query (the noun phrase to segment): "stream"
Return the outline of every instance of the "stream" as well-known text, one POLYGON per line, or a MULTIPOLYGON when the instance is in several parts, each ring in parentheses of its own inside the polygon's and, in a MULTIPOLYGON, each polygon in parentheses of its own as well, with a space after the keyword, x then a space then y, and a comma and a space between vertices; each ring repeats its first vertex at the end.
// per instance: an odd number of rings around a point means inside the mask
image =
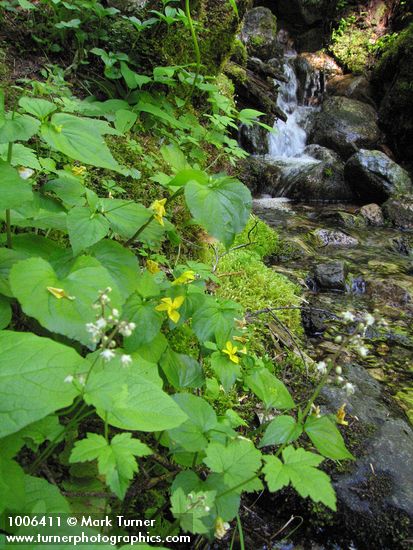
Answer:
MULTIPOLYGON (((276 121, 276 133, 269 135, 269 154, 265 157, 281 175, 270 190, 264 188, 254 197, 254 213, 278 231, 282 243, 281 250, 277 257, 271 259, 271 268, 302 286, 304 305, 311 310, 302 313, 307 340, 306 350, 313 359, 320 360, 340 347, 322 338, 329 316, 351 310, 357 318, 366 313, 371 313, 380 321, 368 329, 366 344, 369 353, 363 360, 355 361, 345 369, 344 377, 356 386, 356 395, 347 398, 340 389, 328 386, 322 394, 322 406, 333 413, 345 400, 351 420, 349 429, 357 431, 360 426, 365 440, 352 470, 332 474, 339 501, 339 519, 329 527, 303 520, 304 527, 299 527, 296 520, 276 540, 298 527, 294 535, 287 536, 285 541, 259 547, 286 550, 302 548, 345 550, 409 548, 409 541, 399 542, 395 533, 388 534, 390 522, 404 514, 413 516, 413 492, 411 471, 413 452, 413 439, 410 425, 413 421, 413 329, 413 264, 409 246, 411 235, 382 224, 378 226, 367 225, 359 213, 361 205, 349 203, 289 200, 289 181, 301 173, 302 169, 322 162, 312 156, 308 141, 308 127, 324 93, 323 80, 317 71, 307 74, 304 86, 299 84, 295 68, 296 52, 289 47, 284 54, 284 74, 287 80, 278 82, 278 106, 288 117, 286 122, 276 121)), ((271 520, 271 511, 278 508, 280 502, 272 502, 270 497, 261 502, 260 518, 267 513, 265 530, 271 520)), ((257 509, 251 508, 250 521, 257 509)), ((288 513, 283 518, 288 522, 288 513)))

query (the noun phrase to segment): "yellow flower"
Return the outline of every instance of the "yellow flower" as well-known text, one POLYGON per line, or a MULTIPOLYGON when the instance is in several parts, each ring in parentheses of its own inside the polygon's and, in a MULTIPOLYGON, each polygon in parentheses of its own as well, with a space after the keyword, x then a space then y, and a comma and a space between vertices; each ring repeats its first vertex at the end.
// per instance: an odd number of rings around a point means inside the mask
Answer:
POLYGON ((60 299, 65 298, 71 300, 75 300, 75 297, 71 296, 68 295, 64 289, 49 286, 45 288, 47 289, 47 291, 51 293, 54 297, 60 300, 60 299))
POLYGON ((311 406, 311 415, 317 417, 315 418, 320 418, 321 416, 321 410, 319 406, 314 405, 314 403, 312 403, 311 406))
POLYGON ((195 280, 196 276, 195 277, 195 272, 191 270, 188 270, 183 273, 176 279, 172 282, 172 285, 187 284, 195 280))
POLYGON ((233 362, 237 364, 239 363, 239 357, 236 355, 238 348, 235 346, 229 341, 227 341, 226 344, 225 349, 222 350, 223 353, 228 355, 229 359, 233 362))
POLYGON ((153 210, 154 214, 154 219, 163 226, 164 224, 163 217, 164 217, 166 213, 165 206, 167 199, 165 198, 166 199, 159 200, 155 200, 152 204, 150 208, 153 210))
POLYGON ((168 316, 174 323, 178 322, 180 318, 180 314, 177 310, 181 307, 184 301, 184 296, 178 296, 173 300, 169 297, 161 299, 161 303, 154 308, 158 311, 166 311, 168 316))
POLYGON ((220 540, 223 539, 227 532, 230 528, 230 526, 228 522, 224 522, 222 518, 218 516, 215 522, 215 532, 214 534, 216 538, 220 540))
POLYGON ((160 272, 159 264, 156 262, 152 260, 148 259, 146 262, 146 266, 149 272, 153 274, 160 272))
POLYGON ((336 414, 336 419, 337 423, 342 425, 347 426, 348 425, 348 421, 345 420, 345 416, 346 414, 345 410, 346 404, 343 404, 338 410, 336 414))
POLYGON ((72 173, 76 176, 82 176, 86 171, 86 167, 84 166, 73 166, 71 169, 72 173))

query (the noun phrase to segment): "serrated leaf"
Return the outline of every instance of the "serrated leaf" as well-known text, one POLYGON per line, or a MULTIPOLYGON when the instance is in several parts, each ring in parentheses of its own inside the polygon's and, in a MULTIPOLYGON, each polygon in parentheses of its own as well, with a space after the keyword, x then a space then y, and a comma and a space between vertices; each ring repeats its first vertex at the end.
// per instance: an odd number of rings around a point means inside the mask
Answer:
POLYGON ((315 502, 321 502, 335 511, 336 509, 336 496, 332 486, 331 481, 328 475, 316 467, 323 461, 323 457, 306 451, 301 448, 295 449, 291 446, 287 446, 282 453, 283 463, 279 458, 271 456, 266 456, 265 459, 266 464, 263 469, 266 481, 271 492, 275 492, 290 483, 303 498, 309 497, 315 502))
POLYGON ((78 392, 73 385, 65 382, 66 378, 88 370, 89 364, 73 349, 46 338, 42 338, 30 333, 21 333, 9 331, 0 331, 0 347, 2 351, 0 358, 0 438, 18 431, 23 427, 41 419, 59 409, 69 406, 78 392))
POLYGON ((26 141, 36 134, 40 126, 40 122, 34 118, 28 115, 23 115, 15 114, 13 119, 6 114, 6 118, 0 119, 0 143, 8 143, 18 141, 26 141))
POLYGON ((248 220, 251 210, 252 200, 250 191, 239 181, 225 176, 207 184, 203 184, 193 180, 187 183, 185 187, 185 198, 192 216, 205 227, 209 234, 220 240, 227 248, 233 243, 236 234, 243 230, 248 220))
POLYGON ((207 432, 215 427, 217 423, 217 417, 212 407, 203 398, 188 394, 175 394, 173 399, 189 418, 178 427, 167 431, 170 439, 184 449, 191 452, 198 452, 204 450, 208 443, 207 432))
POLYGON ((152 341, 159 332, 163 323, 163 315, 159 312, 155 310, 155 303, 143 300, 135 291, 128 299, 124 306, 123 317, 129 321, 135 323, 136 327, 130 337, 125 338, 125 345, 128 350, 136 350, 141 346, 152 341))
MULTIPOLYGON (((41 170, 41 166, 37 158, 35 151, 19 143, 15 143, 13 146, 11 164, 13 166, 20 166, 37 170, 41 170)), ((0 144, 0 157, 5 161, 7 160, 8 152, 8 144, 0 144)))
POLYGON ((266 408, 288 409, 293 408, 295 404, 286 386, 265 368, 261 368, 253 371, 252 374, 245 377, 245 382, 248 386, 263 402, 266 408))
POLYGON ((209 341, 216 341, 220 347, 224 346, 226 341, 230 340, 234 327, 234 318, 241 318, 242 314, 241 307, 233 301, 219 301, 211 297, 205 300, 204 305, 194 312, 193 319, 193 329, 200 342, 209 341))
POLYGON ((111 300, 111 306, 120 309, 123 300, 109 272, 104 267, 86 267, 72 270, 66 277, 59 278, 50 264, 41 258, 32 258, 15 263, 10 274, 10 281, 13 294, 19 300, 25 313, 38 320, 43 326, 51 331, 77 340, 90 347, 94 346, 86 329, 86 323, 94 323, 96 314, 93 305, 99 296, 99 292, 103 291, 108 287, 112 287, 111 300), (58 299, 46 289, 49 287, 62 289, 68 298, 58 299))
POLYGON ((226 485, 234 490, 237 494, 245 491, 250 492, 261 489, 261 482, 255 476, 261 465, 261 454, 250 440, 242 438, 231 441, 226 445, 214 442, 209 444, 205 450, 206 456, 203 461, 213 472, 223 474, 223 480, 226 485))
POLYGON ((346 459, 354 459, 353 455, 346 448, 345 443, 338 429, 326 415, 319 418, 315 416, 309 416, 306 421, 304 428, 305 431, 317 449, 322 455, 335 460, 346 459))
POLYGON ((138 466, 135 457, 147 456, 152 453, 149 447, 142 443, 137 439, 132 439, 132 434, 126 433, 115 435, 109 443, 102 435, 92 433, 88 433, 86 438, 76 442, 69 461, 72 463, 89 461, 97 459, 98 465, 99 473, 105 477, 107 484, 119 499, 123 499, 126 493, 130 481, 138 470, 138 466))

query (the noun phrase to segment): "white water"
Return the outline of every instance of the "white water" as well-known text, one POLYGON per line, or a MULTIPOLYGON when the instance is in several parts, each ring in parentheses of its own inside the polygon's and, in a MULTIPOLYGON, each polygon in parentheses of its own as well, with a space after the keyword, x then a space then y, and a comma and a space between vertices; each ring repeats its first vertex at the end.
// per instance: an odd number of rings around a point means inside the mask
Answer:
POLYGON ((296 51, 289 49, 285 55, 284 72, 287 82, 278 81, 279 91, 277 101, 277 106, 288 116, 287 121, 277 120, 275 124, 276 133, 269 134, 269 155, 276 159, 281 159, 298 157, 308 159, 311 158, 303 154, 307 142, 307 136, 305 127, 309 117, 316 109, 312 104, 316 100, 316 95, 319 91, 319 75, 315 74, 307 74, 304 86, 303 100, 302 104, 299 103, 298 96, 298 89, 299 85, 294 66, 294 62, 297 56, 296 51))

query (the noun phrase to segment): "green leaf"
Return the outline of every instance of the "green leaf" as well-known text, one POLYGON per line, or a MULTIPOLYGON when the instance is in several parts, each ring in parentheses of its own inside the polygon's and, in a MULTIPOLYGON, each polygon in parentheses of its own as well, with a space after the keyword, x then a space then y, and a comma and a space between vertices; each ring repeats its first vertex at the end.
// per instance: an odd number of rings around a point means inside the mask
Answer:
POLYGON ((260 448, 271 445, 278 445, 296 440, 302 434, 302 426, 296 423, 295 419, 290 416, 279 416, 270 422, 266 429, 263 437, 259 445, 260 448))
POLYGON ((47 117, 47 116, 58 109, 52 102, 42 99, 32 98, 25 96, 19 99, 19 105, 28 113, 33 115, 37 118, 41 120, 47 117))
POLYGON ((115 435, 109 444, 102 435, 92 433, 88 433, 86 438, 76 442, 69 461, 72 463, 89 461, 97 459, 98 463, 99 474, 104 476, 107 484, 119 499, 123 499, 126 493, 130 481, 138 470, 138 466, 135 457, 147 456, 153 452, 148 447, 137 439, 132 439, 132 434, 126 433, 115 435))
POLYGON ((137 286, 139 265, 136 256, 129 250, 113 240, 105 239, 92 247, 89 252, 95 257, 110 274, 117 285, 121 293, 125 299, 132 293, 137 286))
POLYGON ((228 248, 233 242, 236 234, 243 230, 248 220, 251 210, 252 201, 250 192, 247 187, 237 180, 227 177, 222 177, 207 184, 203 184, 193 180, 187 183, 185 187, 185 198, 192 216, 206 228, 209 234, 217 238, 228 248))
POLYGON ((128 132, 132 128, 135 123, 137 119, 137 114, 129 110, 120 110, 116 112, 115 124, 115 128, 119 131, 123 133, 128 132))
POLYGON ((42 258, 31 258, 14 264, 10 274, 10 282, 13 293, 21 304, 24 312, 38 320, 43 326, 49 330, 76 340, 90 347, 94 346, 86 329, 86 324, 95 322, 96 311, 92 308, 100 292, 109 287, 114 288, 110 295, 112 307, 120 309, 123 302, 116 285, 107 270, 102 267, 87 267, 75 269, 62 279, 58 278, 52 266, 42 258), (62 289, 65 295, 59 299, 47 288, 62 289))
POLYGON ((11 320, 12 316, 12 312, 10 302, 4 296, 0 295, 0 329, 2 329, 6 328, 9 324, 11 320))
POLYGON ((174 352, 171 348, 167 348, 160 361, 160 365, 169 383, 176 389, 187 388, 200 388, 204 383, 204 379, 202 367, 198 361, 192 357, 174 352))
POLYGON ((305 423, 304 429, 307 434, 317 449, 322 455, 335 460, 346 459, 354 459, 353 455, 347 450, 345 443, 338 429, 326 415, 319 418, 315 416, 309 416, 305 423))
POLYGON ((145 302, 137 293, 133 293, 124 305, 123 318, 129 322, 134 322, 136 327, 130 337, 125 338, 125 345, 128 350, 136 350, 141 346, 152 341, 159 332, 162 326, 164 317, 161 313, 155 310, 155 304, 151 302, 145 302))
MULTIPOLYGON (((12 153, 11 165, 20 167, 20 166, 37 170, 41 170, 41 166, 37 158, 35 151, 19 143, 14 143, 12 153)), ((5 161, 7 161, 8 151, 8 144, 0 144, 0 157, 5 161)))
POLYGON ((202 461, 214 472, 221 473, 223 482, 234 490, 237 494, 245 491, 250 492, 261 489, 261 483, 256 475, 261 465, 261 454, 250 440, 240 438, 229 442, 226 446, 220 443, 213 442, 209 444, 205 451, 207 457, 202 461))
POLYGON ((128 239, 143 225, 148 221, 152 214, 153 213, 142 205, 134 202, 118 199, 101 199, 101 203, 103 208, 103 212, 110 223, 113 231, 123 237, 128 239))
POLYGON ((216 352, 211 355, 211 366, 214 372, 219 379, 225 391, 229 392, 233 386, 237 378, 241 377, 241 370, 239 365, 231 361, 228 357, 224 355, 220 352, 216 352))
POLYGON ((0 119, 0 143, 8 143, 18 141, 26 141, 36 134, 40 126, 40 122, 31 116, 15 114, 13 119, 6 116, 6 118, 0 119))
POLYGON ((184 449, 191 452, 199 452, 204 450, 208 443, 207 432, 212 429, 217 425, 217 417, 212 407, 203 398, 188 394, 175 394, 173 399, 189 418, 178 427, 168 431, 168 435, 173 443, 177 444, 184 449))
POLYGON ((181 128, 184 126, 178 120, 163 110, 158 106, 150 103, 143 102, 139 102, 133 109, 139 112, 145 112, 150 114, 164 122, 168 125, 173 128, 181 128))
POLYGON ((78 355, 75 350, 46 338, 42 338, 29 333, 21 333, 9 331, 0 331, 0 347, 2 351, 0 358, 0 437, 16 432, 25 426, 41 419, 59 409, 69 406, 78 392, 72 384, 64 381, 69 376, 74 376, 80 371, 85 372, 88 367, 88 363, 78 355))
POLYGON ((77 206, 83 206, 85 202, 85 196, 86 189, 79 179, 79 178, 67 172, 59 171, 59 178, 47 181, 43 187, 44 190, 52 192, 65 203, 68 207, 77 206))
POLYGON ((14 264, 20 260, 25 258, 25 254, 14 249, 0 248, 0 293, 8 297, 13 297, 9 282, 9 274, 11 269, 14 264))
POLYGON ((42 124, 41 129, 41 136, 49 146, 73 159, 95 166, 120 172, 122 169, 113 157, 102 136, 105 133, 110 133, 110 127, 101 121, 78 117, 64 113, 57 113, 52 116, 51 122, 42 124))
POLYGON ((323 460, 321 456, 308 452, 301 448, 295 449, 291 446, 285 448, 282 454, 284 463, 276 457, 272 456, 264 456, 266 463, 263 469, 266 481, 271 492, 275 492, 290 483, 303 498, 309 497, 315 502, 321 502, 333 510, 336 511, 336 497, 329 476, 316 468, 323 460))
POLYGON ((25 498, 25 473, 19 464, 15 461, 8 457, 5 457, 1 451, 0 454, 0 514, 6 510, 16 511, 21 510, 21 506, 25 498))
POLYGON ((261 368, 253 371, 250 375, 245 377, 245 382, 258 398, 262 400, 266 408, 288 409, 293 408, 295 404, 286 386, 265 368, 261 368))
POLYGON ((211 341, 216 341, 220 347, 224 347, 226 341, 229 341, 234 329, 234 318, 242 318, 242 311, 240 305, 230 301, 219 301, 211 297, 205 301, 204 305, 195 312, 193 316, 193 329, 200 342, 211 341))
POLYGON ((211 518, 210 510, 213 506, 215 501, 216 491, 193 491, 188 494, 185 490, 178 486, 172 490, 171 501, 171 511, 174 517, 179 519, 180 525, 183 530, 193 533, 206 534, 213 532, 213 518, 211 518))
POLYGON ((67 501, 56 486, 49 483, 44 479, 25 475, 25 488, 26 498, 24 504, 20 509, 26 513, 30 513, 36 508, 41 508, 43 514, 52 513, 70 514, 71 510, 67 501))
POLYGON ((131 70, 125 62, 121 61, 120 66, 121 73, 129 89, 133 90, 138 87, 141 88, 141 86, 148 83, 153 79, 145 75, 141 75, 131 70))
POLYGON ((12 209, 33 199, 31 185, 21 178, 16 170, 6 162, 0 159, 0 210, 12 209))
POLYGON ((103 239, 107 234, 110 228, 110 222, 101 214, 92 210, 88 207, 83 207, 79 206, 71 209, 67 216, 67 227, 72 248, 75 255, 103 239))
POLYGON ((159 431, 173 428, 183 423, 188 418, 170 396, 165 393, 159 386, 143 375, 139 368, 134 363, 128 369, 112 362, 99 368, 94 367, 85 389, 85 402, 95 406, 98 414, 110 424, 123 430, 159 431))

